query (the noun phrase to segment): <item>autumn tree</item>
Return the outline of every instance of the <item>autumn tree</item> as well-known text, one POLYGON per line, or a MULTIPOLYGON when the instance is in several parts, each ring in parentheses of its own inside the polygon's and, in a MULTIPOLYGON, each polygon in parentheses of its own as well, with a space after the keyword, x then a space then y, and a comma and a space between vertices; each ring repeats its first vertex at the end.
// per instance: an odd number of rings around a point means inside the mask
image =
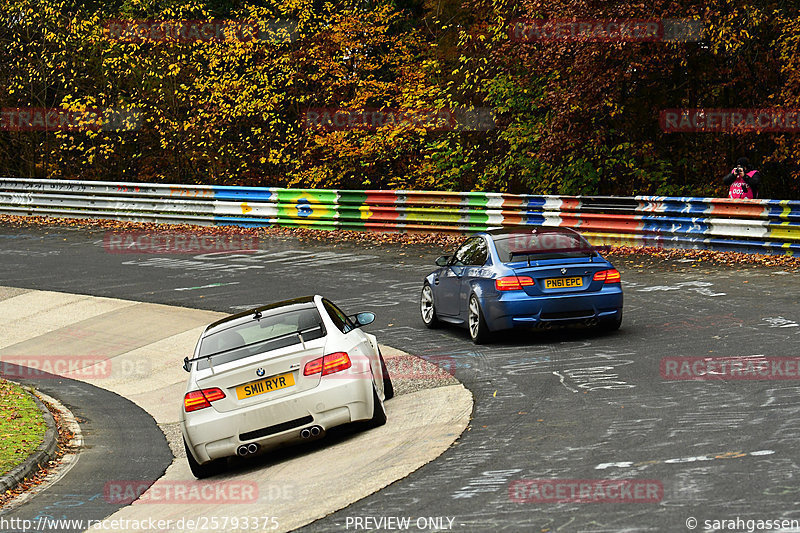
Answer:
POLYGON ((741 154, 766 171, 764 196, 798 198, 798 146, 794 133, 665 133, 658 124, 661 110, 675 108, 799 108, 800 93, 798 70, 798 6, 786 1, 700 0, 658 0, 652 2, 569 0, 341 0, 333 3, 308 0, 125 0, 117 2, 70 0, 0 0, 0 108, 111 109, 137 117, 127 132, 108 128, 73 131, 0 131, 0 174, 15 176, 333 188, 409 188, 598 195, 723 195, 720 177, 741 154), (654 40, 520 39, 513 34, 514 21, 627 20, 667 21, 690 20, 704 30, 698 38, 654 40), (454 114, 493 110, 493 129, 468 127, 432 128, 409 120, 368 128, 318 129, 305 120, 308 109, 445 110, 454 114), (222 21, 222 33, 211 39, 198 36, 159 38, 111 30, 137 21, 163 22, 222 21))

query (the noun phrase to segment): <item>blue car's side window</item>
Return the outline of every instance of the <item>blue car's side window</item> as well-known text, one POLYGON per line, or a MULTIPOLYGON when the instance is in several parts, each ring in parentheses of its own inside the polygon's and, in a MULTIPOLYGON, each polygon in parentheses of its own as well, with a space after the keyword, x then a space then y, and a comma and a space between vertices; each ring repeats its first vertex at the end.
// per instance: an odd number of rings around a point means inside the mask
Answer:
POLYGON ((471 241, 468 241, 460 247, 455 253, 453 263, 454 266, 463 266, 465 263, 465 261, 469 254, 469 250, 471 241))
POLYGON ((478 244, 471 262, 470 264, 477 266, 482 266, 486 263, 488 256, 488 250, 486 242, 483 238, 478 238, 478 244))
POLYGON ((475 237, 467 241, 458 249, 454 255, 454 259, 453 266, 482 266, 486 261, 488 253, 486 244, 483 238, 479 237, 475 237))
POLYGON ((454 266, 481 266, 485 264, 488 254, 487 246, 485 240, 480 237, 474 237, 466 242, 459 248, 455 254, 454 266))

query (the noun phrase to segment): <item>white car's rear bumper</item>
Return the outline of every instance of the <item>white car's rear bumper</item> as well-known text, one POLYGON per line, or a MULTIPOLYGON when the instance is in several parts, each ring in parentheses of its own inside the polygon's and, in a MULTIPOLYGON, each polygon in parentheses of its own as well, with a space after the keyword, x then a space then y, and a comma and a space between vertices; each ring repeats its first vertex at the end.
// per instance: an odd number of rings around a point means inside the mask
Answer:
POLYGON ((351 422, 370 419, 373 409, 373 386, 370 374, 361 374, 345 378, 331 376, 323 378, 317 387, 299 393, 228 412, 217 412, 213 407, 183 414, 181 428, 185 439, 197 461, 202 464, 214 459, 236 455, 238 447, 242 444, 257 443, 261 449, 285 443, 302 440, 300 433, 305 428, 318 425, 325 431, 333 427, 351 422))

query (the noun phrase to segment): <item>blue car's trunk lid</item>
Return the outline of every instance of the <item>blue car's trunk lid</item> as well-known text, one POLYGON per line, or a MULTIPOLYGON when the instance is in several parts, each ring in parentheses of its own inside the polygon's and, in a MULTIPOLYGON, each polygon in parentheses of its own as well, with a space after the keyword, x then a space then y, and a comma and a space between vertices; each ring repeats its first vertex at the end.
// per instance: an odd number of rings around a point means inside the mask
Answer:
POLYGON ((606 262, 595 262, 589 257, 578 258, 543 260, 527 262, 516 261, 506 265, 512 268, 518 277, 525 276, 534 279, 534 285, 524 286, 525 292, 531 296, 566 294, 571 294, 583 292, 596 292, 602 290, 604 280, 593 280, 594 275, 598 272, 610 268, 606 262))

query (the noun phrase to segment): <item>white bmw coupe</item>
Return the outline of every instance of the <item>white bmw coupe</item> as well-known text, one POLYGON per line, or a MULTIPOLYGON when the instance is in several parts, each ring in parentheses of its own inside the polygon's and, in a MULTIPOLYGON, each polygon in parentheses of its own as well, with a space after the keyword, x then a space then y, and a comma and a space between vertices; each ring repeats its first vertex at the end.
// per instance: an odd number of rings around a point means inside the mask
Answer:
POLYGON ((191 472, 199 479, 220 473, 231 456, 250 456, 268 448, 319 437, 332 427, 358 421, 368 421, 368 426, 381 426, 387 421, 384 402, 393 396, 393 388, 375 337, 360 328, 374 321, 374 314, 366 312, 348 316, 329 300, 318 295, 275 303, 225 318, 206 327, 197 344, 193 357, 184 359, 184 369, 190 373, 180 415, 181 426, 191 472))

